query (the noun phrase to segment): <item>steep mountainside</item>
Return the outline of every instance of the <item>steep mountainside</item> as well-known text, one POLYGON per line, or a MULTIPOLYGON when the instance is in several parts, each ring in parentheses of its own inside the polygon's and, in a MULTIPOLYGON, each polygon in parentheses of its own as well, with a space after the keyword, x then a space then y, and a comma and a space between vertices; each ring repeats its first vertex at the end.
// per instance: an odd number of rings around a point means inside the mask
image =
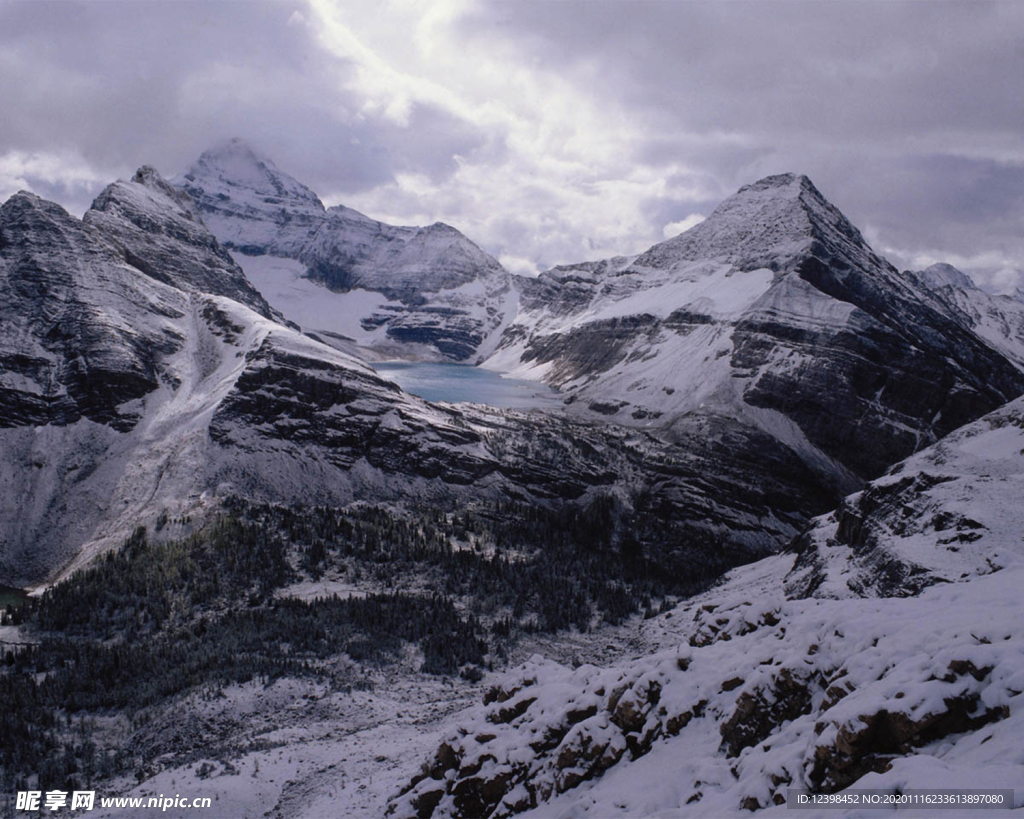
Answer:
MULTIPOLYGON (((346 380, 349 398, 373 396, 393 405, 400 391, 361 363, 311 341, 222 293, 227 293, 268 314, 267 305, 200 222, 192 220, 187 204, 152 171, 142 170, 131 183, 117 182, 102 193, 83 221, 75 220, 58 206, 28 194, 17 194, 0 208, 0 383, 3 397, 1 483, 3 487, 2 573, 9 582, 40 581, 92 541, 121 537, 135 525, 131 520, 149 521, 201 505, 201 492, 217 486, 218 473, 239 474, 232 458, 219 458, 207 432, 215 412, 243 375, 259 370, 270 357, 291 353, 295 379, 302 378, 299 362, 346 380)), ((317 389, 312 379, 305 391, 317 389)))
POLYGON ((720 205, 706 221, 638 256, 555 268, 525 287, 518 314, 485 366, 542 379, 568 393, 569 401, 622 422, 674 431, 693 425, 695 417, 725 415, 783 441, 837 486, 851 488, 936 438, 1024 392, 1024 375, 1012 360, 980 339, 960 314, 953 315, 916 276, 901 274, 871 250, 855 227, 804 177, 782 174, 747 186, 720 205))
POLYGON ((665 650, 604 669, 585 664, 573 670, 539 657, 492 683, 482 705, 462 720, 391 808, 397 817, 602 816, 720 816, 785 804, 789 787, 830 794, 852 786, 899 794, 915 788, 1012 788, 1010 808, 1024 806, 1024 761, 1018 737, 1024 726, 1024 640, 1020 624, 1020 585, 1024 580, 1023 511, 1020 500, 1024 469, 1024 398, 986 416, 909 459, 813 525, 788 552, 731 572, 718 587, 645 624, 644 632, 665 650))
POLYGON ((507 271, 454 228, 439 222, 427 227, 397 227, 379 222, 341 205, 326 210, 316 194, 237 139, 203 153, 196 164, 173 181, 194 199, 207 225, 223 246, 237 252, 236 258, 274 305, 309 331, 341 335, 364 346, 392 354, 466 360, 490 350, 517 298, 507 271), (293 261, 292 265, 267 263, 268 258, 293 261))
POLYGON ((426 502, 441 507, 474 498, 509 497, 556 505, 608 500, 624 522, 620 535, 662 570, 707 573, 777 548, 831 502, 802 461, 764 435, 752 455, 730 445, 734 429, 724 419, 712 435, 694 433, 670 445, 637 431, 552 416, 433 405, 408 395, 358 360, 280 323, 182 198, 151 170, 144 169, 130 182, 117 182, 104 191, 82 221, 28 193, 14 196, 0 210, 0 386, 4 409, 0 431, 0 581, 15 584, 36 583, 119 542, 140 523, 157 532, 168 519, 203 521, 227 495, 286 503, 341 505, 360 499, 426 502))

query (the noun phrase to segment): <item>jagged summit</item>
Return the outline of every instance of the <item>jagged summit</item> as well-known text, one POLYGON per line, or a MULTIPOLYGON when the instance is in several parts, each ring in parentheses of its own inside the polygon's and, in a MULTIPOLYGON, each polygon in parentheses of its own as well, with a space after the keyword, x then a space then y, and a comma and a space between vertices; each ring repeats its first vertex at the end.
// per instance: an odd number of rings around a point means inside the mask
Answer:
POLYGON ((787 173, 765 177, 745 186, 718 206, 706 220, 680 235, 656 245, 636 259, 636 266, 662 268, 684 261, 715 259, 729 262, 742 270, 766 268, 778 271, 792 266, 815 240, 839 248, 847 255, 873 255, 860 233, 820 192, 807 176, 787 173))
POLYGON ((993 295, 979 288, 968 275, 947 263, 938 263, 919 271, 907 271, 904 275, 927 291, 928 297, 957 323, 968 328, 990 346, 1024 370, 1024 298, 1002 295, 993 295))
POLYGON ((246 189, 263 196, 281 197, 291 204, 301 203, 322 211, 324 207, 318 196, 309 188, 278 168, 272 159, 258 151, 241 138, 232 138, 203 152, 197 161, 181 178, 199 184, 214 181, 228 182, 234 188, 246 189))
POLYGON ((242 270, 220 246, 200 217, 195 202, 185 193, 173 187, 152 166, 142 166, 129 182, 120 180, 109 185, 97 196, 82 220, 121 250, 125 262, 153 279, 180 289, 225 296, 239 301, 266 317, 271 315, 270 307, 248 280, 242 270))
POLYGON ((200 220, 196 208, 195 202, 186 194, 172 185, 151 165, 142 165, 132 177, 131 182, 153 190, 170 199, 178 205, 178 209, 190 218, 196 221, 200 220))
POLYGON ((312 230, 323 220, 326 210, 319 198, 312 190, 278 168, 272 160, 254 149, 242 139, 234 138, 206 150, 187 171, 171 180, 172 184, 186 192, 195 202, 206 223, 224 247, 252 255, 267 253, 285 256, 295 255, 312 230))

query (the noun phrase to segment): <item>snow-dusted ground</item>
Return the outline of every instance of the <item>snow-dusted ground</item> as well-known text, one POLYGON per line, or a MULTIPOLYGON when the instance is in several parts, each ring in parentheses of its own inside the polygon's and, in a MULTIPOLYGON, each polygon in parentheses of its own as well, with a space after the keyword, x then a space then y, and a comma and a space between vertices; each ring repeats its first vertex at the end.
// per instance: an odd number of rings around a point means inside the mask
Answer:
MULTIPOLYGON (((502 676, 489 673, 480 684, 414 673, 420 659, 411 650, 399 666, 378 670, 355 666, 343 657, 336 662, 339 684, 332 686, 307 680, 281 679, 268 686, 258 682, 227 687, 219 694, 197 692, 155 716, 140 733, 149 744, 165 743, 169 751, 155 762, 164 769, 139 784, 127 776, 98 789, 98 796, 173 796, 214 798, 214 815, 239 819, 333 819, 340 816, 360 819, 384 816, 388 803, 434 750, 438 737, 454 731, 488 686, 502 676), (187 747, 169 738, 179 733, 191 740, 187 747), (358 680, 373 686, 367 690, 348 688, 358 680)), ((517 659, 539 650, 570 663, 582 656, 610 660, 647 654, 654 645, 638 632, 638 618, 620 627, 605 627, 593 633, 530 637, 514 651, 517 659)), ((300 583, 282 590, 281 594, 307 597, 342 592, 333 581, 300 583)), ((194 810, 170 808, 161 815, 179 817, 194 815, 194 810)), ((125 815, 124 810, 111 809, 98 817, 125 815)))
MULTIPOLYGON (((720 587, 629 632, 532 638, 528 649, 545 654, 483 686, 420 676, 412 671, 367 672, 344 665, 344 686, 292 681, 236 687, 217 695, 195 694, 144 729, 150 743, 194 725, 193 746, 169 749, 162 770, 131 792, 216 797, 218 816, 378 816, 445 738, 457 764, 394 803, 408 813, 412 799, 443 790, 436 815, 460 811, 458 786, 499 788, 508 811, 536 798, 535 816, 706 816, 772 806, 789 786, 840 787, 856 774, 858 787, 1015 787, 1023 799, 1024 633, 1020 624, 1024 479, 1024 406, 1019 401, 917 455, 816 523, 795 554, 780 555, 732 572, 720 587), (503 688, 504 699, 476 706, 483 687, 503 688), (360 673, 368 677, 373 690, 345 690, 360 673)), ((393 390, 359 360, 277 323, 227 296, 163 283, 126 264, 105 262, 76 272, 84 303, 98 305, 110 332, 159 350, 161 385, 130 403, 138 424, 119 432, 90 420, 6 430, 3 481, 21 481, 25 468, 37 469, 6 508, 34 520, 60 508, 70 541, 90 544, 66 570, 82 564, 140 523, 203 513, 217 495, 272 484, 290 498, 331 491, 342 497, 350 479, 382 488, 390 479, 364 462, 336 468, 309 443, 297 459, 285 431, 302 420, 286 417, 268 444, 241 411, 218 428, 239 450, 225 453, 211 446, 211 420, 246 373, 257 382, 279 356, 302 376, 325 370, 364 390, 355 401, 326 408, 322 417, 369 408, 381 431, 406 430, 431 444, 451 432, 457 443, 435 450, 438 463, 459 455, 486 455, 484 443, 455 437, 460 417, 393 390), (70 479, 83 463, 99 467, 70 479)), ((872 329, 871 320, 842 300, 827 298, 797 277, 779 280, 769 265, 805 247, 807 236, 787 211, 762 244, 743 251, 764 256, 751 266, 725 252, 772 198, 757 188, 747 211, 724 209, 717 234, 712 221, 639 257, 577 272, 601 291, 575 313, 529 313, 497 270, 491 287, 477 278, 443 290, 445 305, 488 320, 492 332, 477 350, 487 355, 510 317, 534 339, 638 315, 665 321, 681 306, 706 319, 651 340, 639 334, 591 394, 606 401, 637 394, 654 413, 739 402, 738 379, 726 363, 738 317, 780 320, 804 332, 872 329)), ((362 320, 399 304, 362 288, 336 294, 301 277, 299 262, 239 256, 262 291, 307 330, 336 333, 374 347, 381 342, 362 320)), ((1017 308, 994 312, 974 297, 955 305, 998 350, 1017 308)), ((748 406, 748 418, 810 459, 824 457, 779 412, 748 406)), ((489 365, 535 377, 558 378, 556 361, 525 361, 517 340, 490 357, 489 365)), ((430 259, 459 239, 442 226, 405 236, 430 259)), ((302 598, 359 591, 331 577, 284 590, 302 598)), ((779 347, 767 362, 773 375, 800 369, 802 352, 779 347)), ((323 209, 300 188, 286 187, 316 221, 323 209)), ((276 240, 297 250, 307 235, 291 224, 276 240)), ((40 385, 11 371, 7 387, 30 393, 40 385)), ((257 213, 237 239, 264 238, 257 213)), ((338 218, 365 225, 373 220, 339 210, 338 218)), ((141 209, 160 201, 156 193, 135 199, 141 209)))
POLYGON ((384 328, 379 327, 371 331, 364 330, 360 323, 361 318, 389 308, 402 309, 402 304, 390 300, 380 293, 359 289, 342 294, 336 293, 306 277, 306 266, 297 260, 270 256, 248 256, 236 252, 231 255, 243 269, 248 279, 274 307, 281 311, 286 318, 297 323, 307 332, 328 332, 342 335, 365 348, 386 343, 384 328))
POLYGON ((354 597, 365 597, 368 593, 365 587, 358 586, 349 581, 339 578, 324 577, 318 580, 308 579, 297 582, 278 590, 274 596, 282 598, 292 598, 304 600, 311 600, 336 596, 343 599, 354 597))
MULTIPOLYGON (((257 819, 261 817, 324 819, 383 816, 388 798, 416 768, 438 731, 450 730, 457 715, 479 695, 479 689, 461 680, 447 681, 418 675, 370 673, 373 690, 333 691, 321 684, 285 679, 266 688, 257 683, 231 687, 220 698, 189 697, 168 721, 168 730, 227 726, 215 744, 220 754, 196 750, 187 764, 174 764, 135 787, 126 779, 99 795, 158 796, 208 797, 215 800, 211 815, 233 819, 257 819)), ((194 809, 170 809, 160 814, 169 817, 195 816, 194 809)), ((124 809, 112 809, 95 816, 124 816, 124 809)))
MULTIPOLYGON (((471 709, 447 741, 461 754, 464 769, 491 755, 480 778, 526 765, 531 787, 557 792, 575 775, 584 774, 593 759, 622 757, 605 772, 521 815, 531 817, 691 817, 747 815, 751 798, 764 808, 789 787, 807 787, 818 757, 839 756, 836 747, 857 747, 858 733, 884 712, 922 723, 947 711, 947 701, 973 702, 976 717, 989 712, 996 721, 974 730, 958 730, 903 752, 886 747, 892 765, 884 773, 867 773, 853 786, 897 792, 913 788, 1014 788, 1017 807, 1024 806, 1024 748, 1018 740, 1024 730, 1024 645, 1019 594, 1024 575, 1021 563, 968 584, 938 586, 910 599, 786 600, 778 590, 793 562, 791 556, 770 559, 734 572, 722 587, 647 625, 644 631, 678 646, 610 668, 564 666, 536 657, 505 679, 504 688, 523 692, 507 702, 471 709), (807 699, 807 713, 781 721, 768 735, 731 758, 723 749, 723 727, 744 710, 744 698, 765 713, 791 692, 785 685, 796 680, 792 696, 807 699), (625 686, 620 703, 633 696, 639 718, 632 733, 634 740, 656 734, 649 751, 630 763, 629 736, 613 721, 630 713, 608 701, 625 686), (536 754, 527 743, 566 731, 566 714, 597 707, 597 713, 578 722, 549 754, 536 754), (498 710, 534 697, 522 716, 506 725, 495 723, 498 710), (690 721, 667 739, 673 718, 690 721), (658 685, 661 699, 652 704, 646 692, 658 685)), ((441 802, 434 816, 459 815, 449 794, 441 802)), ((511 804, 526 791, 514 790, 505 798, 511 804)), ((860 815, 856 812, 827 811, 821 815, 860 815)))
MULTIPOLYGON (((642 625, 639 644, 660 648, 599 666, 583 655, 580 667, 536 656, 508 674, 424 760, 434 771, 393 803, 400 817, 414 816, 659 817, 746 816, 751 808, 782 815, 787 788, 875 788, 894 793, 912 789, 1015 789, 1015 807, 1024 807, 1024 605, 1024 520, 1024 398, 955 433, 896 467, 810 530, 792 551, 734 570, 717 587, 642 625)), ((822 816, 862 815, 856 811, 829 811, 822 816)))

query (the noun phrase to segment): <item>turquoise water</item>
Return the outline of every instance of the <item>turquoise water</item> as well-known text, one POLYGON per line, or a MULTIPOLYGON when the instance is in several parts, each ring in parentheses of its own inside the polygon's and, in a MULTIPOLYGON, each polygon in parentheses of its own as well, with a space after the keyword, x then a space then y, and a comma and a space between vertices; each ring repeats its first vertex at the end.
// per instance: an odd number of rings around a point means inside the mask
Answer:
POLYGON ((383 362, 372 365, 380 374, 398 383, 405 391, 431 401, 472 402, 503 408, 553 408, 560 404, 559 394, 542 383, 518 379, 504 378, 496 372, 466 365, 428 362, 383 362))

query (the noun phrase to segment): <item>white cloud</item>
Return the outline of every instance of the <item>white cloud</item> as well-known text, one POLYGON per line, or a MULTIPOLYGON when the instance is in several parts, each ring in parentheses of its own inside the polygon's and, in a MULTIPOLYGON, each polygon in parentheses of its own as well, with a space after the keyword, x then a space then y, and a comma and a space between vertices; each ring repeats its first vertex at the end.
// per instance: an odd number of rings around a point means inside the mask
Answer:
POLYGON ((59 154, 43 152, 31 153, 23 151, 12 150, 0 156, 0 203, 18 191, 27 190, 47 196, 52 195, 51 187, 63 188, 69 198, 87 193, 106 180, 77 154, 59 154))
POLYGON ((419 173, 397 173, 392 183, 338 199, 377 218, 404 223, 443 221, 452 223, 494 254, 521 257, 528 251, 534 267, 578 260, 582 244, 590 258, 640 251, 662 238, 643 206, 653 198, 673 200, 682 207, 697 194, 707 194, 707 184, 680 162, 642 163, 632 156, 645 135, 615 100, 603 97, 599 84, 584 86, 529 60, 510 42, 480 30, 471 35, 459 24, 477 5, 469 0, 452 0, 427 4, 398 0, 380 4, 338 3, 333 0, 311 0, 321 46, 351 66, 345 89, 363 98, 362 114, 408 127, 415 106, 432 106, 478 130, 501 149, 482 156, 457 156, 452 173, 439 181, 419 173))
POLYGON ((529 277, 537 277, 541 272, 536 264, 529 259, 517 256, 509 255, 506 254, 499 257, 498 261, 510 272, 519 275, 529 277))
POLYGON ((1017 287, 1024 286, 1024 259, 1000 250, 987 250, 972 254, 961 254, 932 249, 905 249, 885 243, 877 228, 869 225, 864 230, 865 237, 872 246, 900 269, 921 270, 938 263, 949 264, 970 276, 979 287, 991 293, 1007 295, 1013 294, 1017 287))
POLYGON ((665 225, 663 229, 663 234, 666 239, 670 238, 686 231, 707 219, 705 215, 698 213, 691 213, 683 219, 675 222, 671 222, 665 225))
POLYGON ((1013 295, 1019 288, 1024 287, 1024 269, 1007 266, 996 270, 983 278, 982 286, 998 294, 1013 295))

